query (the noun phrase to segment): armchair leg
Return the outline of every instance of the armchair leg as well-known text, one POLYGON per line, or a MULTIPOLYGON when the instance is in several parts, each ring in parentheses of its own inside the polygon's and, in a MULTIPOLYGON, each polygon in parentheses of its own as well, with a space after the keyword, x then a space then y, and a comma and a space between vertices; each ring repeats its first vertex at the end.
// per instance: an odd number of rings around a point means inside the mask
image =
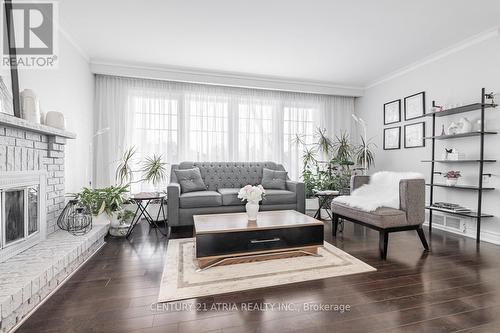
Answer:
POLYGON ((418 226, 420 227, 416 229, 416 230, 424 248, 425 248, 426 251, 429 251, 429 247, 427 242, 426 239, 422 226, 418 226))
POLYGON ((337 214, 333 213, 332 220, 332 233, 334 237, 337 235, 338 226, 339 222, 339 216, 337 214))
POLYGON ((380 231, 379 234, 379 245, 380 257, 382 260, 386 260, 387 256, 388 243, 388 239, 389 233, 385 231, 380 231))

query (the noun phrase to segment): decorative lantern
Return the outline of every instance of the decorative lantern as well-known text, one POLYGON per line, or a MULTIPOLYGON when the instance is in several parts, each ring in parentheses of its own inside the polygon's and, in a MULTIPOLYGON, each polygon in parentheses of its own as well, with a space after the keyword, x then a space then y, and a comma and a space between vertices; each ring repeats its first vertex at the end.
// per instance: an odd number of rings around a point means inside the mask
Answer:
POLYGON ((67 231, 74 235, 83 235, 89 232, 92 228, 92 216, 88 208, 83 205, 77 200, 70 200, 63 210, 59 217, 58 216, 57 224, 60 229, 67 231))

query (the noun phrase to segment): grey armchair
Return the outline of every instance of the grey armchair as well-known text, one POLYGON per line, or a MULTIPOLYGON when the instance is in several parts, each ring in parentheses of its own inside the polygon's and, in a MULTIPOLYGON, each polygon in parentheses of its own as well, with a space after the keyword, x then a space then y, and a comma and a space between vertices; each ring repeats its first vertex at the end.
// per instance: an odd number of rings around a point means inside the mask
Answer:
MULTIPOLYGON (((237 198, 238 190, 247 184, 256 185, 261 183, 263 168, 278 170, 285 170, 282 165, 271 162, 183 162, 178 165, 172 165, 171 180, 167 188, 168 202, 167 213, 170 226, 193 225, 193 215, 200 214, 240 212, 245 212, 244 202, 237 198), (198 167, 204 182, 207 187, 207 191, 201 191, 182 193, 173 169, 188 169, 198 167)), ((295 181, 286 180, 286 189, 282 190, 274 189, 266 189, 266 197, 261 203, 260 210, 281 210, 294 209, 305 214, 305 192, 304 183, 295 181)))
MULTIPOLYGON (((341 218, 379 231, 379 249, 381 258, 385 260, 387 256, 388 240, 389 233, 393 232, 409 230, 416 230, 425 250, 430 250, 422 228, 425 218, 425 181, 422 179, 406 179, 400 181, 399 186, 400 207, 397 209, 385 207, 381 207, 372 212, 368 212, 333 201, 331 207, 333 216, 332 227, 333 236, 336 237, 339 220, 341 218)), ((351 191, 369 182, 369 176, 353 176, 351 179, 351 191)))

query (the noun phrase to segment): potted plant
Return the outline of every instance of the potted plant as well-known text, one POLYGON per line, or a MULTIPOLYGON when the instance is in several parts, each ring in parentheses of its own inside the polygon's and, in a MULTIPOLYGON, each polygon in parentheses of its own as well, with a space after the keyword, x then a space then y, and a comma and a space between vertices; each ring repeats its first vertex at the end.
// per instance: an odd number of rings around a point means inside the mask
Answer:
POLYGON ((306 205, 306 209, 310 210, 318 208, 318 200, 314 196, 315 192, 321 190, 334 190, 343 193, 349 193, 350 178, 355 169, 356 164, 363 165, 366 147, 366 153, 367 167, 374 165, 374 154, 371 149, 376 145, 361 138, 361 143, 358 145, 352 143, 348 134, 344 132, 337 136, 333 139, 327 136, 325 129, 317 128, 314 138, 315 142, 309 144, 305 143, 302 137, 298 135, 294 138, 294 142, 297 146, 301 146, 303 150, 302 158, 303 162, 302 173, 302 179, 305 183, 306 205))
POLYGON ((452 171, 448 171, 444 176, 446 179, 446 185, 449 186, 456 186, 459 177, 460 179, 461 175, 460 171, 456 171, 450 170, 452 171))
MULTIPOLYGON (((156 193, 162 191, 161 185, 167 181, 167 163, 163 161, 163 156, 154 154, 143 159, 143 161, 137 161, 135 157, 136 151, 134 147, 130 147, 124 151, 121 158, 118 162, 115 175, 116 182, 122 185, 126 184, 130 189, 133 184, 142 183, 149 183, 156 193)), ((154 219, 158 216, 159 204, 154 202, 146 207, 149 214, 154 219)))
POLYGON ((116 213, 116 220, 112 218, 112 221, 109 232, 111 236, 118 237, 122 237, 126 236, 135 215, 133 211, 126 209, 122 209, 116 213))
POLYGON ((79 193, 73 194, 76 200, 77 200, 88 208, 97 222, 98 221, 105 223, 110 223, 110 229, 119 226, 118 214, 122 209, 124 204, 128 199, 128 186, 111 186, 109 187, 96 189, 92 189, 84 187, 79 193))

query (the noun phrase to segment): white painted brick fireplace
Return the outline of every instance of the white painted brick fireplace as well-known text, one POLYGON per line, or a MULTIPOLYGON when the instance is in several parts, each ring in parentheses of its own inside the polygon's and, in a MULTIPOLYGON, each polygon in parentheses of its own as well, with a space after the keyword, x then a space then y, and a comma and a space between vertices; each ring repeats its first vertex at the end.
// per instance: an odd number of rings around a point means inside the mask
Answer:
MULTIPOLYGON (((93 229, 85 236, 75 236, 57 228, 57 219, 65 205, 65 175, 64 164, 66 140, 76 138, 73 133, 41 125, 33 124, 21 119, 0 113, 0 196, 10 191, 18 191, 17 198, 21 197, 19 188, 23 189, 25 197, 23 206, 27 205, 28 189, 35 187, 38 191, 38 212, 39 230, 30 234, 26 231, 27 219, 23 230, 25 237, 10 245, 5 242, 4 228, 0 230, 0 333, 8 332, 14 329, 72 273, 90 256, 102 246, 108 229, 107 225, 94 223, 93 229)), ((6 222, 6 218, 2 207, 0 221, 6 222)), ((23 211, 28 212, 29 206, 23 211)))

